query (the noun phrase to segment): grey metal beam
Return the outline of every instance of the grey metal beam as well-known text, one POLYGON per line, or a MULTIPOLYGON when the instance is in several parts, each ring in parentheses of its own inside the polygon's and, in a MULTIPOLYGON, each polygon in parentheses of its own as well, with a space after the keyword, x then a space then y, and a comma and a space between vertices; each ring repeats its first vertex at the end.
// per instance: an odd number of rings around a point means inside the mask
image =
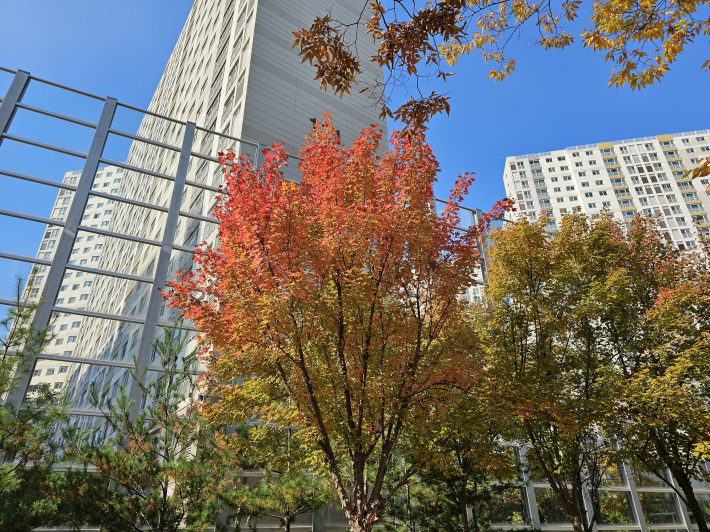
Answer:
POLYGON ((19 179, 37 183, 40 184, 68 190, 75 191, 76 187, 73 185, 66 184, 60 181, 56 181, 38 177, 29 175, 0 168, 0 174, 19 179))
MULTIPOLYGON (((179 217, 183 192, 185 188, 192 147, 196 126, 193 122, 187 122, 184 128, 182 144, 173 187, 168 215, 165 223, 160 251, 155 272, 155 278, 150 294, 146 312, 146 318, 136 359, 138 375, 141 375, 144 367, 148 366, 157 330, 159 318, 159 310, 162 304, 162 297, 160 290, 165 287, 172 252, 174 239, 179 217)), ((130 414, 131 418, 135 419, 139 413, 142 391, 139 382, 133 381, 130 387, 129 398, 134 401, 131 407, 130 414)))
MULTIPOLYGON (((78 183, 77 188, 55 251, 52 266, 48 269, 46 282, 43 289, 44 303, 36 312, 33 321, 33 326, 36 331, 40 331, 48 325, 54 310, 54 304, 62 284, 65 269, 70 258, 75 239, 91 189, 92 185, 107 138, 109 129, 115 113, 117 101, 112 98, 106 98, 101 115, 78 183)), ((24 372, 20 378, 18 384, 8 398, 12 405, 18 410, 24 400, 31 377, 31 372, 24 372)), ((28 367, 33 368, 37 359, 29 360, 28 367)))
POLYGON ((0 145, 2 142, 2 136, 8 129, 14 115, 17 105, 20 101, 30 81, 30 75, 27 71, 18 70, 15 75, 11 84, 7 92, 0 105, 0 145))
MULTIPOLYGON (((50 311, 55 312, 96 318, 138 324, 142 324, 146 321, 141 318, 136 318, 129 316, 124 316, 90 311, 73 308, 69 308, 52 306, 50 311)), ((68 269, 71 269, 71 266, 67 266, 68 269)))
POLYGON ((88 154, 65 148, 51 144, 45 143, 24 137, 22 137, 5 133, 4 138, 18 142, 61 153, 79 158, 87 158, 88 154))
POLYGON ((23 219, 49 225, 64 226, 64 223, 54 219, 37 216, 26 213, 24 213, 2 209, 0 209, 0 215, 23 219))
POLYGON ((21 103, 17 103, 17 107, 23 109, 47 116, 65 121, 86 127, 94 129, 97 127, 97 124, 54 112, 44 109, 21 103))
MULTIPOLYGON (((83 272, 129 280, 133 281, 149 283, 153 281, 153 277, 146 277, 105 270, 73 264, 68 264, 66 269, 81 271, 83 272)), ((1 253, 0 257, 2 257, 1 253)))
POLYGON ((28 256, 21 255, 0 251, 0 258, 35 264, 51 266, 51 261, 28 256))
POLYGON ((175 146, 158 141, 150 139, 118 130, 112 129, 109 132, 109 133, 136 141, 142 142, 173 151, 180 151, 180 148, 175 146))
POLYGON ((633 476, 631 468, 627 464, 623 464, 622 469, 628 485, 631 494, 633 509, 637 522, 640 527, 642 532, 648 532, 648 530, 636 485, 633 476))
POLYGON ((116 201, 117 202, 127 203, 132 205, 162 212, 168 212, 167 208, 148 203, 106 193, 96 191, 92 191, 90 196, 94 196, 116 201))
POLYGON ((159 246, 162 244, 160 242, 148 239, 133 236, 122 233, 118 233, 114 232, 86 226, 79 226, 77 231, 83 231, 102 235, 141 243, 155 246, 159 246))
POLYGON ((110 166, 114 166, 138 173, 140 173, 156 177, 170 181, 174 181, 175 177, 165 174, 161 173, 126 164, 125 162, 114 161, 110 159, 102 158, 100 162, 110 166))
MULTIPOLYGON (((41 354, 37 356, 38 359, 83 364, 87 364, 101 366, 114 367, 124 369, 130 369, 134 368, 133 362, 121 362, 113 360, 99 359, 76 357, 70 357, 59 355, 41 354)), ((156 365, 151 365, 147 366, 148 371, 164 372, 170 369, 165 367, 156 365)), ((200 375, 205 372, 199 370, 190 373, 194 375, 200 375)))

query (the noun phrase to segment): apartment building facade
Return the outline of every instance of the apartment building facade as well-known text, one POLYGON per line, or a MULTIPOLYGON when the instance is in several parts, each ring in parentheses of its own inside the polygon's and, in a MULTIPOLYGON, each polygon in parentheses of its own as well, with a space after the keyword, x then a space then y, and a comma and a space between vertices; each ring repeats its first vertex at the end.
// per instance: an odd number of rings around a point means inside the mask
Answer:
MULTIPOLYGON (((215 243, 217 226, 210 215, 215 204, 219 186, 224 183, 223 168, 216 159, 218 153, 230 149, 258 160, 260 150, 274 143, 283 143, 287 151, 297 156, 315 120, 330 112, 344 144, 351 144, 364 128, 378 124, 386 135, 386 122, 381 122, 376 102, 358 91, 340 98, 323 90, 313 79, 315 70, 292 49, 293 32, 310 25, 316 17, 329 13, 338 20, 357 20, 362 6, 355 0, 332 3, 315 0, 300 0, 286 3, 273 0, 196 0, 148 109, 153 114, 144 116, 128 153, 119 195, 134 200, 134 204, 118 203, 109 230, 156 242, 162 239, 174 183, 159 176, 175 176, 180 158, 179 148, 186 133, 186 125, 162 119, 160 115, 198 124, 191 145, 192 155, 187 172, 187 182, 198 183, 201 187, 187 185, 180 199, 180 209, 167 278, 192 266, 192 251, 199 242, 215 243), (136 200, 159 209, 155 211, 135 204, 136 200), (137 137, 150 139, 153 143, 140 142, 137 137)), ((86 308, 90 313, 126 316, 127 321, 119 322, 92 316, 85 318, 76 343, 83 356, 130 362, 135 356, 147 365, 156 360, 148 338, 143 339, 144 321, 152 318, 160 324, 174 323, 180 316, 161 302, 151 302, 153 284, 138 279, 149 279, 159 260, 160 248, 147 244, 109 238, 98 267, 104 270, 116 270, 135 277, 135 281, 100 278, 86 308)), ((119 392, 122 383, 130 387, 128 370, 88 365, 72 367, 69 391, 77 408, 88 408, 89 388, 96 386, 110 397, 119 392)), ((383 81, 382 69, 369 62, 363 65, 362 84, 375 85, 383 81)), ((362 56, 375 54, 375 42, 363 33, 357 41, 362 56)), ((285 173, 288 178, 298 180, 295 161, 285 173)), ((96 420, 87 415, 81 424, 93 424, 96 420)), ((195 347, 194 336, 185 348, 188 352, 195 347)), ((149 373, 149 378, 159 378, 158 373, 149 373)))
MULTIPOLYGON (((62 361, 60 357, 73 357, 83 320, 81 316, 68 312, 55 313, 51 326, 52 340, 45 350, 46 354, 56 357, 37 359, 28 391, 34 392, 38 386, 45 384, 55 392, 63 391, 72 367, 71 363, 62 361)), ((97 276, 90 272, 82 271, 82 267, 91 268, 98 264, 104 245, 104 236, 99 234, 85 234, 77 237, 68 266, 72 269, 65 272, 59 295, 55 304, 71 310, 85 310, 97 276)), ((86 208, 83 220, 87 226, 94 228, 105 228, 109 226, 116 200, 92 196, 86 208)), ((92 191, 115 194, 120 186, 123 168, 104 166, 97 172, 92 191)), ((43 260, 52 260, 54 251, 61 229, 60 225, 47 225, 36 256, 43 260)), ((74 193, 70 190, 60 188, 49 218, 61 223, 71 206, 74 193)), ((30 301, 36 302, 42 294, 48 266, 38 265, 31 285, 26 286, 27 295, 30 301)), ((65 174, 62 180, 66 184, 75 185, 80 175, 81 171, 70 171, 65 174)))
POLYGON ((620 218, 628 220, 638 213, 658 216, 667 238, 681 249, 689 249, 696 246, 700 235, 710 235, 710 195, 708 178, 693 178, 685 176, 687 172, 698 166, 699 159, 710 157, 710 130, 700 130, 577 146, 546 152, 508 157, 505 164, 504 181, 507 195, 516 201, 517 212, 511 214, 513 218, 525 217, 533 222, 546 215, 551 229, 557 228, 564 215, 575 211, 594 216, 605 210, 620 218))

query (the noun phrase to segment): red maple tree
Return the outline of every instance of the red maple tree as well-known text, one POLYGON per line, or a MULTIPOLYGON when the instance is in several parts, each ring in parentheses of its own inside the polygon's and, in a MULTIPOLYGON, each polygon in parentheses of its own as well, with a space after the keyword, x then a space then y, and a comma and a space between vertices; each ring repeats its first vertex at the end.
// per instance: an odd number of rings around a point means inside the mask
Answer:
POLYGON ((416 473, 416 466, 384 482, 392 459, 405 453, 414 465, 427 457, 428 434, 436 429, 438 416, 445 415, 449 393, 474 387, 480 371, 462 292, 473 284, 479 261, 479 245, 490 223, 511 206, 505 199, 468 231, 460 231, 456 205, 462 200, 473 180, 471 173, 459 177, 442 216, 433 213, 433 186, 439 166, 424 137, 393 132, 390 149, 381 157, 377 156, 381 134, 374 125, 348 148, 340 144, 328 115, 314 127, 301 154, 301 183, 285 181, 280 168, 288 161, 282 146, 274 145, 260 168, 229 153, 221 158, 228 168, 226 189, 214 213, 220 224, 216 248, 201 247, 194 255, 198 267, 171 283, 170 304, 178 308, 202 330, 202 349, 210 370, 205 383, 212 400, 206 409, 210 419, 233 423, 249 417, 264 421, 264 427, 286 424, 299 427, 301 442, 310 442, 313 451, 308 465, 329 475, 353 531, 370 531, 383 504, 416 473))

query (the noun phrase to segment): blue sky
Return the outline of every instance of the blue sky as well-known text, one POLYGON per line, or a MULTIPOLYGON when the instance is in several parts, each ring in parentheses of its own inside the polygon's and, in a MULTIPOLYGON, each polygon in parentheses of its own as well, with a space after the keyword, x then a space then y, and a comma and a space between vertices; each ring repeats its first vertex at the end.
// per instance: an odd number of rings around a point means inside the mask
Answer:
MULTIPOLYGON (((611 65, 604 63, 602 55, 585 50, 578 44, 565 51, 546 52, 532 45, 525 36, 511 43, 509 53, 518 60, 518 69, 510 79, 497 83, 486 79, 489 67, 476 55, 464 59, 446 84, 434 83, 424 89, 451 93, 452 114, 434 119, 428 137, 440 160, 442 171, 436 192, 439 197, 445 197, 457 174, 467 171, 477 172, 477 178, 465 205, 485 209, 504 196, 502 174, 505 157, 575 145, 710 127, 709 73, 701 72, 699 66, 710 57, 710 45, 701 39, 686 52, 662 82, 641 92, 607 87, 611 65)), ((37 76, 145 108, 148 104, 191 7, 191 0, 3 0, 0 19, 0 66, 26 70, 37 76)), ((9 225, 6 217, 0 217, 0 240, 19 253, 35 254, 37 240, 25 236, 30 224, 9 225)), ((38 188, 37 195, 27 199, 37 213, 54 198, 42 198, 38 188)), ((10 265, 0 259, 0 284, 6 285, 11 273, 10 265)), ((55 164, 71 164, 46 160, 33 163, 48 170, 55 164)), ((569 28, 578 36, 585 24, 583 19, 569 28)), ((6 89, 8 77, 0 75, 0 93, 6 89)), ((8 193, 0 195, 0 206, 7 207, 8 193)))

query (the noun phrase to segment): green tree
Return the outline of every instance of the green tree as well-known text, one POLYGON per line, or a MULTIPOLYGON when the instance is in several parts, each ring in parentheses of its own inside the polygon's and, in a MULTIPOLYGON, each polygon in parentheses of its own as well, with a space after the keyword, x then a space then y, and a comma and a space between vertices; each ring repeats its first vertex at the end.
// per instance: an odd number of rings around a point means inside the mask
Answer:
POLYGON ((546 479, 577 532, 589 532, 600 519, 599 489, 607 465, 614 463, 615 443, 605 429, 607 419, 614 412, 615 382, 611 353, 604 342, 599 341, 600 327, 595 310, 595 286, 603 281, 613 259, 616 242, 623 234, 622 228, 608 216, 593 222, 581 215, 571 215, 564 218, 559 232, 553 235, 546 234, 544 223, 532 224, 525 221, 505 226, 492 233, 485 297, 474 316, 488 349, 499 386, 506 391, 511 411, 515 416, 519 439, 529 445, 526 455, 530 472, 546 479), (595 511, 587 512, 585 502, 588 496, 595 511))
POLYGON ((671 486, 694 515, 699 530, 707 532, 710 509, 703 507, 693 490, 693 481, 710 481, 706 463, 710 437, 710 340, 707 329, 710 318, 710 279, 707 248, 682 252, 667 239, 655 220, 638 218, 631 223, 614 256, 615 267, 595 292, 600 306, 599 319, 603 326, 601 340, 611 345, 621 380, 615 431, 623 437, 623 448, 629 460, 666 483, 668 470, 673 480, 671 486))
POLYGON ((195 376, 196 356, 183 354, 188 332, 180 328, 166 328, 161 338, 156 340, 155 347, 165 371, 159 379, 146 383, 145 374, 139 376, 134 368, 131 375, 141 383, 145 404, 137 418, 130 419, 131 402, 123 387, 115 401, 102 397, 95 388, 90 397, 91 404, 104 413, 103 426, 87 439, 77 442, 77 452, 86 464, 95 466, 101 482, 86 481, 75 487, 74 493, 91 498, 91 517, 100 523, 107 532, 145 531, 168 532, 183 529, 195 531, 204 530, 214 524, 220 512, 218 487, 235 473, 228 458, 216 444, 218 435, 201 420, 199 405, 195 403, 197 380, 195 376))
POLYGON ((52 473, 52 467, 60 457, 63 447, 60 429, 68 417, 63 397, 52 392, 48 386, 41 386, 18 407, 8 399, 19 385, 21 379, 34 369, 29 364, 53 338, 50 328, 35 329, 32 322, 36 310, 43 304, 43 300, 32 302, 30 298, 30 287, 34 284, 35 274, 33 270, 26 287, 21 278, 17 279, 15 286, 14 303, 0 322, 0 397, 5 398, 0 410, 0 528, 9 531, 28 531, 39 527, 60 524, 67 519, 66 506, 57 496, 52 488, 56 475, 52 473))
POLYGON ((261 518, 266 517, 277 518, 286 531, 290 532, 292 524, 298 516, 306 513, 318 511, 329 504, 335 502, 335 496, 331 486, 325 479, 310 474, 300 469, 279 474, 272 471, 266 471, 260 482, 255 487, 244 484, 229 497, 233 500, 232 507, 238 509, 239 513, 251 517, 255 529, 261 518))

